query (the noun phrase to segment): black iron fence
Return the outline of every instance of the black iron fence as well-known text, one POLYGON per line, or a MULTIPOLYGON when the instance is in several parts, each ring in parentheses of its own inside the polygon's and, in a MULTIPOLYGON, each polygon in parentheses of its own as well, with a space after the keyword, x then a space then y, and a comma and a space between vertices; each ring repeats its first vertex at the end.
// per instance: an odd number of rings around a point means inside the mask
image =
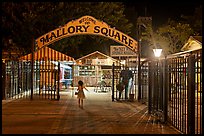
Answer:
POLYGON ((41 98, 52 99, 58 99, 59 91, 59 74, 60 68, 59 64, 57 65, 53 64, 52 65, 50 61, 35 61, 34 64, 34 71, 32 75, 31 68, 31 61, 27 60, 22 60, 24 61, 7 61, 4 63, 2 63, 2 68, 3 72, 2 81, 3 81, 2 86, 2 99, 6 100, 11 99, 30 98, 31 96, 31 88, 33 84, 33 95, 37 95, 41 98), (32 80, 31 75, 32 77, 33 75, 33 83, 32 80))
POLYGON ((16 99, 24 97, 28 97, 30 96, 31 82, 31 67, 30 62, 11 61, 10 61, 6 61, 8 62, 2 63, 2 69, 4 69, 4 76, 2 76, 2 80, 4 81, 3 86, 2 93, 3 91, 3 99, 16 99))
POLYGON ((149 113, 157 115, 161 115, 160 122, 167 122, 183 133, 188 134, 202 134, 202 74, 202 50, 196 50, 198 51, 184 52, 180 53, 171 55, 161 59, 153 60, 148 62, 149 69, 148 78, 149 78, 148 83, 149 88, 148 95, 148 109, 149 113))
MULTIPOLYGON (((144 62, 141 66, 141 93, 138 93, 138 72, 137 65, 127 67, 133 72, 133 86, 131 94, 133 94, 133 99, 140 98, 140 101, 148 102, 148 111, 150 114, 161 115, 160 122, 169 123, 184 134, 202 134, 202 63, 202 50, 198 50, 196 51, 186 52, 170 55, 165 58, 144 62)), ((2 64, 2 99, 9 99, 30 98, 31 94, 31 89, 33 89, 33 95, 37 94, 41 98, 59 99, 59 95, 60 85, 59 81, 60 77, 60 63, 53 63, 53 60, 59 59, 59 54, 58 56, 54 53, 54 59, 46 60, 48 59, 42 57, 41 53, 37 55, 38 59, 34 59, 33 72, 32 75, 31 61, 29 58, 19 61, 7 61, 2 64)), ((125 67, 121 65, 117 66, 113 65, 112 74, 113 72, 112 87, 112 100, 118 99, 119 93, 115 86, 119 83, 121 70, 125 69, 125 67)), ((121 99, 124 99, 124 93, 123 91, 121 99)))
POLYGON ((16 60, 7 60, 4 62, 2 62, 2 95, 2 99, 12 99, 27 98, 31 98, 32 100, 33 95, 39 96, 39 98, 52 99, 60 100, 59 99, 60 95, 60 88, 62 88, 62 82, 60 82, 60 79, 62 79, 62 74, 61 72, 66 68, 62 67, 65 65, 60 65, 63 61, 69 62, 69 61, 73 62, 74 60, 73 58, 59 52, 48 47, 44 47, 39 50, 33 53, 21 57, 16 60))

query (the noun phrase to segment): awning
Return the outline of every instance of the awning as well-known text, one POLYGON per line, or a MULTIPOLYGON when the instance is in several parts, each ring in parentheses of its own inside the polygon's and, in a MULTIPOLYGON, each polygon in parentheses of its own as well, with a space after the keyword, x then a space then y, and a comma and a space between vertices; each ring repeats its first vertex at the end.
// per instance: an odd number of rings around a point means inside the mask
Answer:
MULTIPOLYGON (((45 48, 42 48, 36 52, 35 52, 34 56, 34 60, 40 60, 38 61, 42 60, 49 61, 47 60, 54 61, 75 61, 74 58, 73 58, 62 53, 52 49, 48 47, 43 47, 45 48)), ((30 52, 30 54, 23 56, 18 59, 22 60, 32 60, 32 55, 30 52)))

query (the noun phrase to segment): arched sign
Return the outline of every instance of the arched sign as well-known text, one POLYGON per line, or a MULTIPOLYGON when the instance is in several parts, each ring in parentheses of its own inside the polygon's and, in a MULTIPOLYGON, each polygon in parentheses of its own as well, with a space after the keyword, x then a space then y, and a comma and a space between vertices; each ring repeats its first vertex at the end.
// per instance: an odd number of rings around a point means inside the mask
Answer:
POLYGON ((137 52, 138 47, 137 49, 138 42, 129 36, 113 28, 112 28, 104 22, 98 20, 90 16, 84 16, 76 20, 71 21, 66 24, 62 27, 56 29, 47 33, 40 37, 36 39, 36 43, 39 48, 50 44, 63 38, 76 35, 85 34, 90 34, 103 36, 111 39, 126 46, 135 52, 137 52))

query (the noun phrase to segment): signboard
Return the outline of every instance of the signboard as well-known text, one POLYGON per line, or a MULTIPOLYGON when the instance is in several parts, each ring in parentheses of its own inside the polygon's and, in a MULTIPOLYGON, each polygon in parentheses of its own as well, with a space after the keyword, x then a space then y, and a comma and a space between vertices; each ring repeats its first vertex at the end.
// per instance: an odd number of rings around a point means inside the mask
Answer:
POLYGON ((131 50, 125 46, 110 46, 110 56, 112 57, 127 56, 136 56, 136 53, 131 50))
POLYGON ((124 45, 130 49, 136 52, 137 52, 138 47, 137 49, 138 42, 129 36, 113 28, 112 28, 104 22, 103 21, 99 21, 94 18, 90 16, 84 16, 76 20, 74 20, 69 22, 63 26, 56 29, 47 33, 36 39, 36 43, 39 48, 43 48, 42 47, 50 44, 63 38, 76 35, 85 34, 90 34, 103 36, 111 39, 115 41, 124 45))

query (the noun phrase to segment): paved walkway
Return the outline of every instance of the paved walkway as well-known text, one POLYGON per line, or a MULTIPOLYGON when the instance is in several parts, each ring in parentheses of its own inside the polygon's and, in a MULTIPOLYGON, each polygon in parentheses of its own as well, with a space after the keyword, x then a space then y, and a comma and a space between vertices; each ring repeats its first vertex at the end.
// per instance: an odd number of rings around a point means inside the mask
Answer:
POLYGON ((155 123, 151 120, 155 119, 151 115, 147 114, 147 109, 146 105, 136 102, 111 102, 111 93, 97 93, 93 92, 93 90, 89 88, 90 92, 85 91, 86 97, 87 97, 84 101, 84 105, 83 109, 78 106, 78 101, 75 95, 70 91, 65 91, 60 93, 61 97, 59 101, 49 100, 40 99, 35 97, 33 100, 24 99, 11 101, 10 102, 2 101, 2 133, 5 134, 180 134, 174 129, 166 125, 155 123))

